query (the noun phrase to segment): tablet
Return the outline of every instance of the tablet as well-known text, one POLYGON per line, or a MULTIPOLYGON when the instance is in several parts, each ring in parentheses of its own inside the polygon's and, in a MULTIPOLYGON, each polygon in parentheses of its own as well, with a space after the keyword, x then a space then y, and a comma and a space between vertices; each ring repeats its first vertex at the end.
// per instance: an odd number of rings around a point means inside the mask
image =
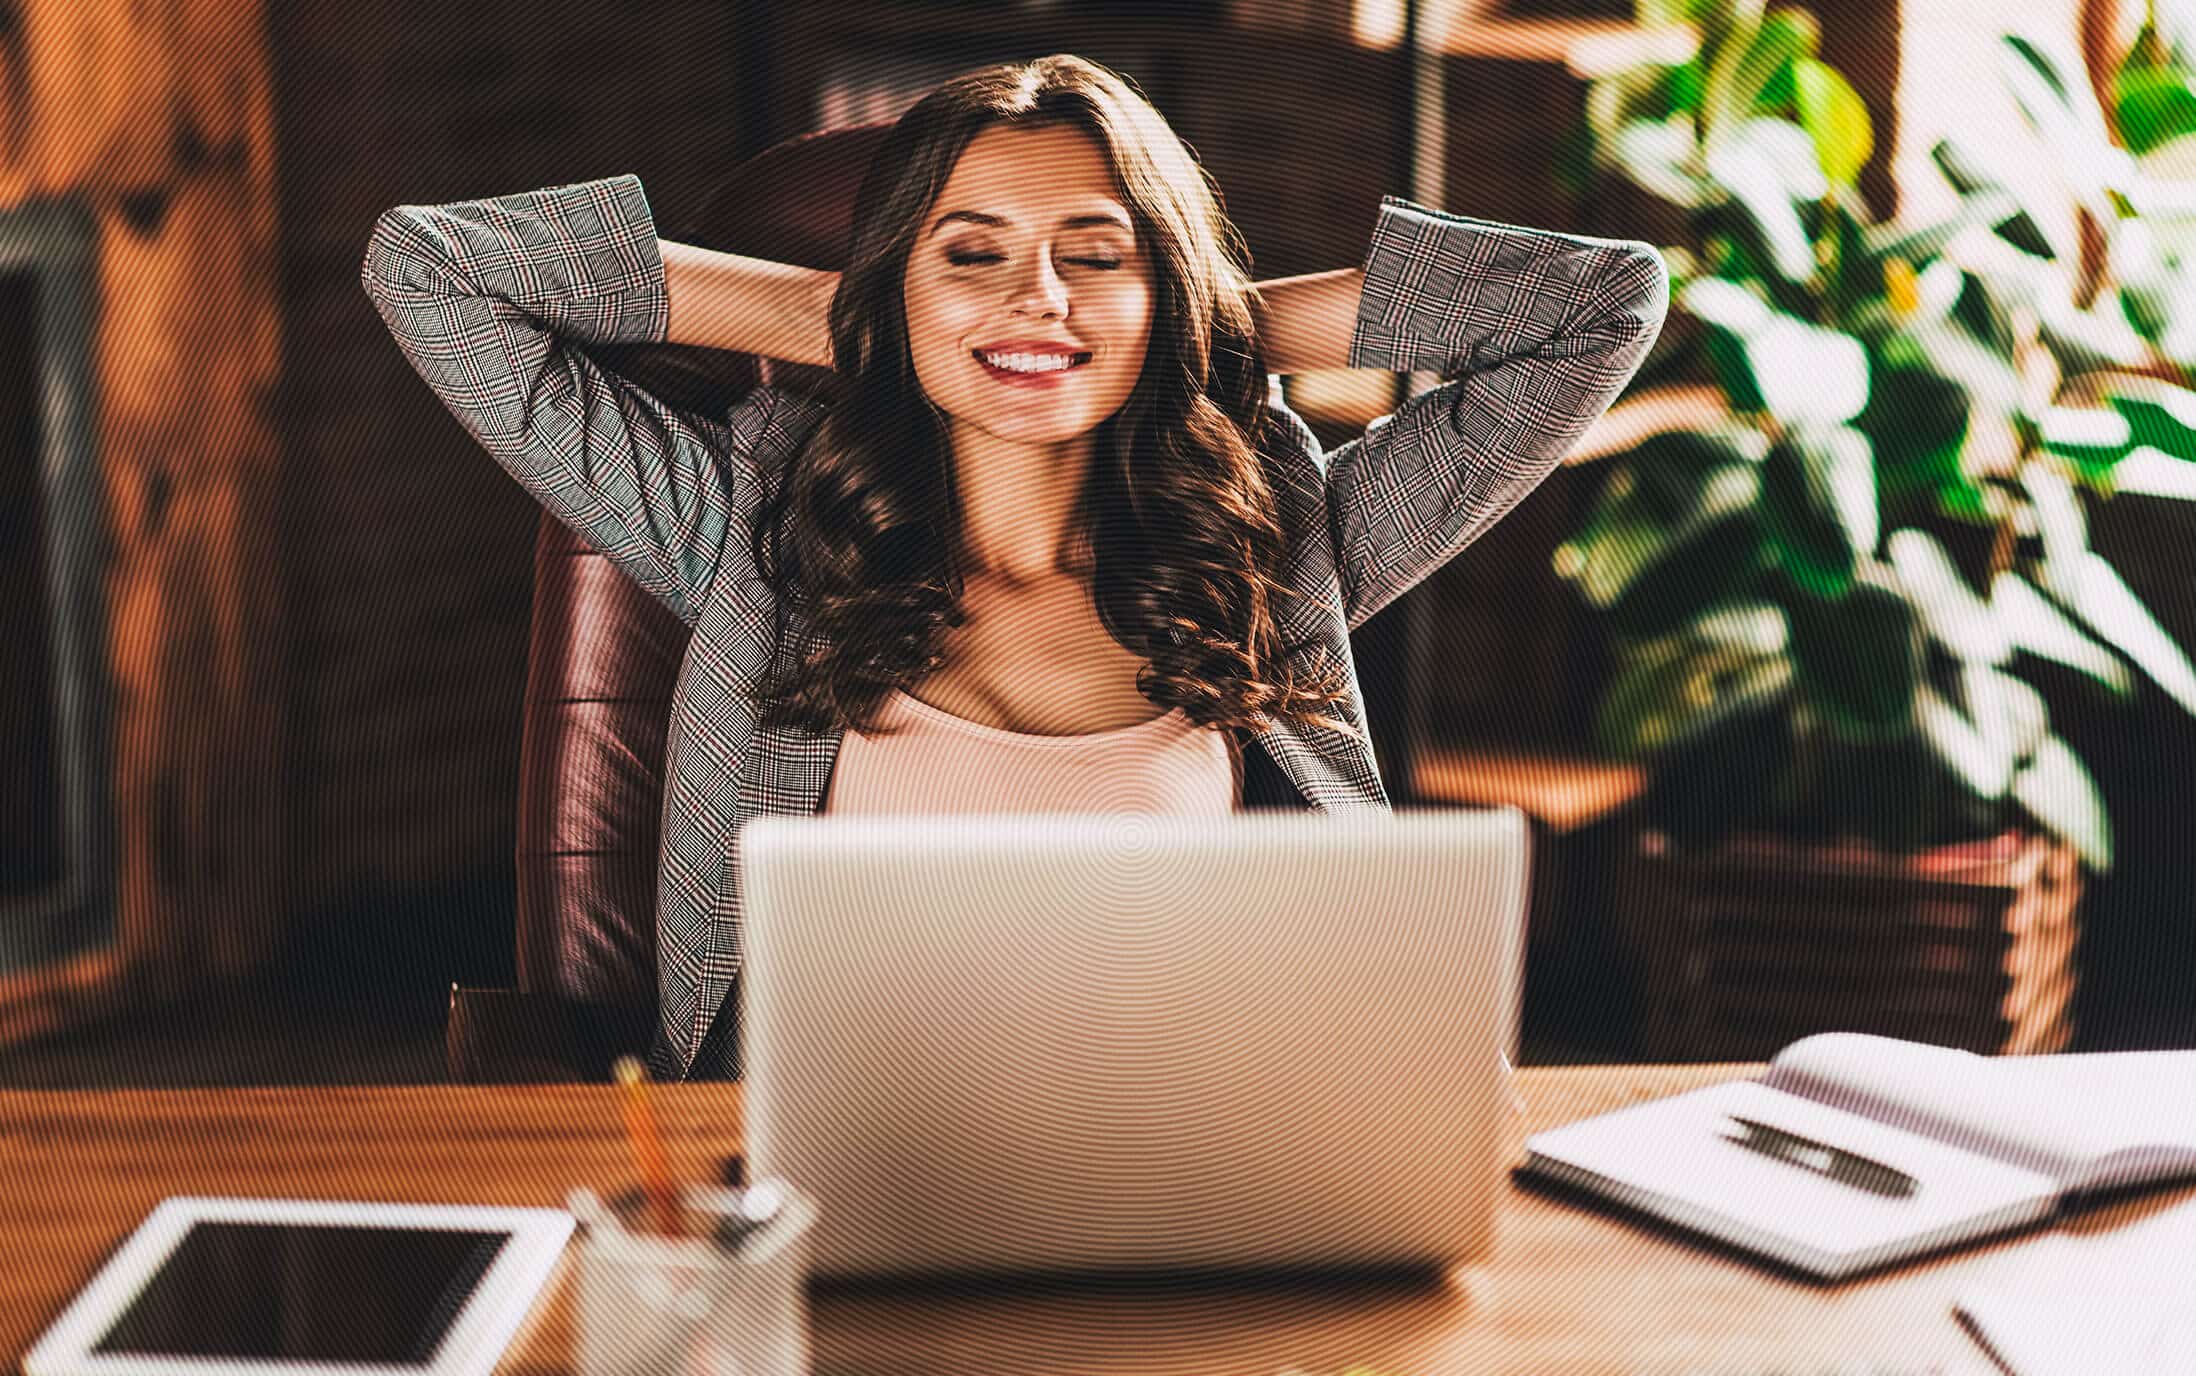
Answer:
POLYGON ((557 1209, 309 1200, 177 1196, 158 1204, 22 1360, 25 1376, 204 1376, 210 1371, 270 1376, 486 1376, 517 1332, 573 1230, 574 1216, 557 1209))

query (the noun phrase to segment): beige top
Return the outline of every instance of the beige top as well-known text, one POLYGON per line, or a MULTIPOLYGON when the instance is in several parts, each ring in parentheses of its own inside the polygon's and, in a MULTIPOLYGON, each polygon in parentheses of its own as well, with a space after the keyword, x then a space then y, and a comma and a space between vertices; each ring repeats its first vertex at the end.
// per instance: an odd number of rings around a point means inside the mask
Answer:
POLYGON ((1199 726, 1179 706, 1149 721, 1107 731, 1070 735, 1045 735, 1010 731, 951 715, 896 688, 881 707, 880 725, 901 728, 893 734, 872 736, 851 728, 845 731, 820 810, 824 813, 1129 812, 1224 814, 1237 810, 1241 796, 1242 764, 1231 733, 1199 726))

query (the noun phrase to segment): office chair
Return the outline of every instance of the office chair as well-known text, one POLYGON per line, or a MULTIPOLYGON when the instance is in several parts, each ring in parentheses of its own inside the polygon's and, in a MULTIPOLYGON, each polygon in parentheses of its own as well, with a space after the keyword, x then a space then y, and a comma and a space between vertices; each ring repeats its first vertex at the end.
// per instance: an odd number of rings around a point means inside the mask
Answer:
MULTIPOLYGON (((517 990, 452 987, 445 1048, 449 1077, 458 1082, 604 1080, 616 1055, 647 1053, 655 1025, 655 886, 669 706, 689 632, 679 620, 544 510, 538 528, 517 829, 517 990)), ((774 146, 740 164, 695 218, 660 231, 668 239, 830 271, 842 270, 858 184, 890 120, 811 133, 774 146)), ((597 349, 597 359, 673 404, 718 407, 761 382, 812 393, 829 386, 830 370, 722 351, 649 345, 597 349)))

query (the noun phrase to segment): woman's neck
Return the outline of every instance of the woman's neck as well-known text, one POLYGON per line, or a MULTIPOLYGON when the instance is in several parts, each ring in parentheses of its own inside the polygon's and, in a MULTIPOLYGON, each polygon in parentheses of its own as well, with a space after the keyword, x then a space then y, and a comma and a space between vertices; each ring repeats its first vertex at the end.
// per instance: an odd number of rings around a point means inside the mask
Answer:
POLYGON ((962 514, 962 533, 968 573, 1010 585, 1056 578, 1064 571, 1070 523, 1092 450, 1088 434, 1057 445, 1028 445, 979 434, 955 446, 954 465, 962 514))

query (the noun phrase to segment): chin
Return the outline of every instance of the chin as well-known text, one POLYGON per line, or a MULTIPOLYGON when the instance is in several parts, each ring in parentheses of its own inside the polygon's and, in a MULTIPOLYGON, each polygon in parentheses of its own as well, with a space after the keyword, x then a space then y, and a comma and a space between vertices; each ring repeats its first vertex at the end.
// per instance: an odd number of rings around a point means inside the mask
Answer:
POLYGON ((1060 443, 1088 434, 1096 428, 1098 421, 1086 419, 1062 419, 1056 416, 1002 415, 980 411, 965 417, 970 423, 1001 438, 1028 443, 1060 443))

